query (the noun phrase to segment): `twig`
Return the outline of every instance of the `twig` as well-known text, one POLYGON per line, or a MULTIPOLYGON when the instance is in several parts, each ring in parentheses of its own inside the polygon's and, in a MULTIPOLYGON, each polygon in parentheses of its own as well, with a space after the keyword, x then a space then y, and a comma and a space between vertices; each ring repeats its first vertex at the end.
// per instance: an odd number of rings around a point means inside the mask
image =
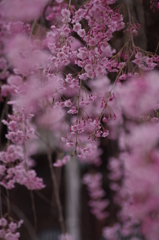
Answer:
POLYGON ((159 43, 158 41, 157 47, 155 53, 156 55, 159 47, 159 43))
POLYGON ((10 65, 6 66, 0 74, 0 77, 9 69, 10 65))
POLYGON ((71 4, 71 0, 69 0, 69 4, 68 7, 70 10, 71 4))
POLYGON ((65 227, 64 220, 62 212, 62 208, 59 195, 58 186, 54 170, 52 164, 51 148, 49 142, 47 138, 47 153, 49 164, 49 166, 51 174, 52 181, 54 188, 55 198, 58 210, 59 217, 59 221, 61 228, 63 234, 65 234, 66 230, 65 232, 65 227))
POLYGON ((30 190, 31 199, 32 205, 33 214, 34 218, 34 223, 35 233, 37 230, 37 219, 36 212, 34 199, 33 192, 34 191, 30 190))
POLYGON ((34 33, 34 32, 36 28, 37 20, 35 19, 32 25, 30 35, 30 39, 34 33))
MULTIPOLYGON (((31 238, 31 240, 39 240, 33 227, 25 215, 16 205, 11 202, 10 201, 10 206, 12 210, 19 218, 19 219, 23 219, 24 221, 24 225, 26 228, 31 238)), ((5 205, 7 205, 6 200, 4 201, 2 198, 2 203, 5 205)), ((5 197, 6 199, 6 196, 5 197)))
MULTIPOLYGON (((127 3, 128 15, 130 24, 131 24, 131 20, 130 15, 131 17, 129 5, 128 0, 127 3)), ((130 30, 131 39, 133 47, 135 46, 132 32, 131 27, 130 30)))
POLYGON ((1 190, 1 185, 0 187, 0 217, 2 218, 3 213, 2 212, 2 203, 1 190))
POLYGON ((35 193, 42 199, 47 203, 51 205, 52 205, 52 202, 45 197, 40 191, 36 190, 35 193))
POLYGON ((6 112, 7 112, 8 108, 7 104, 8 98, 7 99, 6 97, 5 102, 2 112, 0 119, 0 150, 2 146, 1 145, 1 135, 3 126, 2 121, 4 117, 6 112))
POLYGON ((9 195, 9 191, 10 190, 6 189, 7 195, 7 200, 6 198, 7 202, 8 213, 8 217, 10 217, 10 206, 9 195))

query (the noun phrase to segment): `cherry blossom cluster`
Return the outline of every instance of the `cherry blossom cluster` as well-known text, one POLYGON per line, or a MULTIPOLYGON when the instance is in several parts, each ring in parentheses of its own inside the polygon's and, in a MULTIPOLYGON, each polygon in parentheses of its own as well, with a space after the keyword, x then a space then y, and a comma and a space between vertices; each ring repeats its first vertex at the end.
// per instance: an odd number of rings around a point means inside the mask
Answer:
POLYGON ((32 126, 31 125, 29 121, 32 116, 31 114, 29 117, 29 113, 26 117, 26 113, 23 111, 24 112, 19 112, 14 106, 13 108, 14 114, 12 115, 8 115, 8 121, 4 120, 2 120, 3 124, 7 125, 8 129, 8 134, 6 134, 6 138, 10 140, 14 143, 20 145, 24 145, 24 143, 34 136, 34 127, 32 126))
POLYGON ((128 34, 129 37, 129 34, 133 34, 137 35, 139 30, 140 30, 141 26, 137 21, 131 14, 128 8, 129 22, 127 22, 126 29, 125 31, 124 29, 124 33, 126 31, 128 34))
POLYGON ((110 227, 105 227, 103 230, 103 235, 105 239, 114 240, 119 240, 119 235, 118 231, 120 227, 119 224, 115 224, 114 226, 110 227))
MULTIPOLYGON (((123 225, 120 231, 122 235, 129 236, 135 231, 134 228, 140 225, 140 230, 138 230, 138 234, 144 235, 145 239, 155 239, 158 234, 157 224, 158 226, 158 195, 157 184, 159 180, 158 177, 158 149, 157 147, 159 138, 158 137, 158 95, 157 93, 159 88, 158 84, 159 76, 157 72, 153 72, 137 78, 130 79, 120 90, 122 91, 122 96, 129 95, 129 102, 128 97, 126 102, 121 99, 120 103, 123 111, 127 119, 125 129, 125 131, 121 131, 119 145, 122 152, 119 157, 119 161, 124 168, 122 180, 122 188, 117 190, 115 200, 123 207, 119 215, 123 225), (134 93, 133 84, 136 85, 134 93), (123 91, 126 86, 126 92, 123 91), (135 119, 135 122, 131 121, 135 119)), ((121 172, 119 172, 119 177, 121 177, 121 172)))
POLYGON ((18 228, 20 228, 23 222, 23 220, 21 220, 18 222, 9 221, 5 218, 4 217, 0 218, 0 237, 1 239, 10 240, 18 240, 20 237, 20 233, 18 232, 16 232, 18 228))
POLYGON ((105 193, 101 186, 102 185, 101 181, 102 179, 102 175, 99 173, 95 173, 97 174, 88 174, 84 175, 83 179, 83 183, 87 186, 91 200, 89 202, 89 206, 91 207, 91 211, 96 217, 96 218, 100 220, 105 218, 109 215, 108 214, 105 210, 106 207, 108 206, 109 202, 108 200, 102 198, 105 196, 105 193))
POLYGON ((154 57, 144 56, 141 52, 137 52, 137 54, 135 56, 135 60, 131 61, 134 63, 141 69, 145 71, 149 71, 154 69, 155 67, 156 65, 157 67, 157 61, 158 63, 159 59, 158 57, 154 57))
POLYGON ((69 64, 72 59, 76 56, 77 52, 73 49, 70 47, 76 43, 74 43, 75 39, 71 36, 71 30, 67 24, 63 24, 61 28, 57 28, 56 26, 52 25, 51 27, 52 31, 49 31, 47 34, 46 39, 47 45, 52 54, 53 55, 49 58, 48 71, 53 71, 57 72, 63 67, 69 64))
POLYGON ((114 240, 127 239, 127 238, 131 240, 139 240, 141 239, 141 235, 139 231, 138 226, 136 222, 130 221, 130 219, 125 220, 125 222, 122 218, 122 224, 119 224, 117 223, 110 227, 107 227, 103 228, 103 235, 105 239, 110 240, 114 240), (136 223, 136 227, 134 226, 136 223))
POLYGON ((158 91, 159 87, 159 82, 157 81, 158 77, 158 73, 157 72, 153 72, 139 77, 130 79, 127 83, 128 84, 121 86, 123 87, 119 87, 117 91, 119 95, 117 96, 122 96, 120 103, 122 107, 123 112, 128 116, 132 118, 137 119, 141 117, 143 115, 147 115, 156 105, 159 101, 158 91), (138 99, 137 101, 135 100, 138 99))
MULTIPOLYGON (((129 237, 130 239, 134 239, 138 240, 140 236, 140 232, 138 228, 138 224, 137 220, 135 221, 136 218, 134 218, 128 213, 130 212, 125 212, 125 216, 122 211, 119 211, 118 214, 119 222, 114 224, 115 225, 103 228, 103 237, 109 240, 118 240, 122 238, 129 237)), ((125 197, 127 193, 123 187, 122 188, 122 183, 123 177, 125 178, 123 170, 124 165, 122 159, 118 159, 114 157, 113 157, 109 159, 108 168, 110 172, 107 177, 111 180, 110 184, 110 188, 114 191, 113 198, 114 203, 122 207, 127 206, 127 200, 123 201, 123 197, 125 197)))
MULTIPOLYGON (((61 13, 61 9, 66 8, 67 8, 67 4, 62 0, 57 0, 53 2, 52 5, 54 6, 50 7, 52 6, 48 6, 45 12, 45 17, 47 21, 59 21, 59 19, 62 19, 61 13)), ((71 7, 73 7, 72 5, 71 7)))
MULTIPOLYGON (((22 161, 24 157, 24 155, 23 148, 20 146, 15 145, 11 144, 12 145, 9 145, 6 151, 1 151, 0 154, 0 160, 5 164, 12 162, 13 163, 18 159, 20 161, 22 161)), ((1 173, 3 172, 5 171, 1 171, 1 173)))
MULTIPOLYGON (((74 78, 69 73, 64 80, 59 78, 57 74, 63 67, 68 65, 73 62, 83 68, 82 72, 89 78, 89 72, 91 72, 92 60, 94 67, 96 73, 92 76, 93 78, 106 73, 103 65, 101 70, 101 60, 103 64, 105 55, 106 57, 105 61, 108 63, 108 58, 112 56, 113 52, 108 44, 113 32, 122 29, 124 26, 122 16, 117 12, 112 11, 108 4, 114 4, 114 1, 95 1, 93 5, 90 3, 83 6, 82 12, 78 11, 73 13, 73 9, 70 10, 66 9, 66 5, 60 2, 59 7, 56 2, 52 9, 48 9, 48 13, 53 15, 47 19, 53 22, 59 14, 62 24, 56 26, 53 24, 47 34, 43 46, 47 47, 50 52, 50 56, 46 51, 42 51, 40 42, 35 39, 28 39, 27 34, 23 35, 18 34, 24 32, 24 27, 20 27, 20 23, 18 26, 18 31, 14 38, 8 44, 8 59, 15 68, 14 71, 15 75, 8 78, 7 83, 2 85, 2 96, 4 97, 8 95, 17 96, 19 103, 22 108, 27 109, 26 114, 37 114, 39 110, 44 112, 44 106, 49 109, 45 111, 45 115, 38 115, 37 124, 54 129, 49 120, 56 112, 50 108, 56 109, 65 107, 69 107, 68 114, 82 114, 83 109, 82 105, 92 105, 96 99, 96 95, 89 94, 88 98, 83 99, 79 93, 80 86, 80 82, 78 78, 74 78), (63 101, 59 101, 59 95, 64 94, 68 95, 68 92, 73 93, 82 101, 73 104, 73 100, 69 99, 63 101), (72 35, 72 31, 76 32, 89 46, 92 46, 92 50, 83 46, 76 50, 79 43, 72 35), (80 19, 88 19, 88 24, 90 29, 87 33, 80 23, 80 19), (43 67, 43 74, 47 77, 47 81, 37 80, 38 71, 43 67), (105 16, 102 28, 100 28, 102 17, 97 24, 94 12, 99 16, 105 14, 105 16), (85 68, 80 66, 81 54, 88 56, 87 60, 85 63, 85 68), (50 86, 54 77, 59 85, 50 86), (71 17, 72 17, 73 29, 70 28, 71 17), (26 83, 21 75, 28 79, 26 83), (97 41, 92 45, 91 41, 97 41), (96 34, 98 40, 95 40, 96 34), (61 6, 61 14, 59 10, 61 6), (74 18, 70 15, 74 14, 74 18), (93 55, 96 58, 93 60, 93 55), (54 76, 53 72, 57 73, 54 76), (49 60, 45 61, 47 57, 49 60)), ((85 133, 85 119, 81 125, 79 119, 71 128, 71 135, 76 135, 73 141, 71 136, 69 142, 67 135, 66 147, 76 147, 75 152, 84 159, 92 155, 89 147, 82 147, 78 140, 77 134, 85 133)), ((11 126, 15 125, 16 132, 10 131, 6 137, 14 142, 23 144, 28 136, 27 131, 21 123, 17 123, 18 127, 22 125, 23 130, 16 128, 15 122, 11 121, 3 121, 10 129, 14 130, 11 126)), ((109 131, 102 128, 98 117, 93 120, 89 116, 88 122, 92 127, 93 131, 89 138, 94 138, 105 137, 109 135, 109 131)), ((6 9, 6 4, 2 3, 7 20, 14 14, 12 9, 6 9)), ((16 19, 21 21, 24 20, 21 15, 17 15, 16 19)), ((42 8, 42 4, 46 4, 46 2, 42 2, 38 9, 42 8)), ((20 3, 17 0, 16 5, 18 9, 20 3)), ((111 68, 113 62, 106 67, 111 68)), ((59 119, 58 117, 56 121, 52 123, 53 126, 59 119)), ((58 113, 63 115, 62 110, 58 113)), ((31 19, 32 15, 27 18, 31 19)), ((37 15, 39 10, 37 9, 37 15)), ((92 149, 98 149, 96 147, 92 149)))
MULTIPOLYGON (((125 153, 120 154, 120 158, 110 158, 108 167, 111 172, 108 176, 111 181, 110 188, 115 191, 114 202, 122 206, 122 210, 120 211, 118 216, 121 224, 117 224, 110 227, 105 227, 103 230, 103 236, 107 239, 120 239, 121 237, 128 237, 131 239, 140 239, 142 235, 146 236, 146 239, 156 239, 158 219, 157 215, 158 209, 157 201, 158 192, 156 189, 158 178, 157 170, 158 162, 157 158, 158 154, 157 144, 158 140, 158 108, 159 110, 157 93, 159 88, 158 83, 159 76, 157 72, 153 72, 139 77, 131 78, 127 81, 125 85, 120 86, 119 85, 115 91, 116 96, 120 99, 120 111, 122 110, 127 119, 128 119, 125 130, 121 129, 120 132, 119 144, 120 148, 125 153), (132 122, 132 120, 136 120, 136 124, 132 122), (132 87, 134 83, 137 87, 132 87), (155 214, 153 218, 153 210, 155 214)), ((116 126, 119 128, 121 125, 116 126)))
POLYGON ((110 58, 114 52, 109 46, 108 42, 112 37, 113 32, 118 31, 124 27, 123 18, 119 13, 113 11, 109 6, 109 4, 113 4, 115 1, 99 1, 95 0, 85 4, 83 7, 76 11, 72 19, 73 26, 73 30, 81 37, 88 47, 81 47, 78 51, 77 55, 78 59, 75 62, 78 66, 82 68, 82 72, 79 76, 80 79, 85 80, 88 78, 92 79, 101 75, 105 75, 106 70, 113 71, 112 67, 114 67, 113 62, 109 62, 108 58, 110 58), (89 29, 86 31, 82 26, 80 22, 82 19, 86 19, 88 23, 89 29), (95 20, 98 19, 98 21, 95 20))
POLYGON ((44 188, 45 186, 42 179, 36 176, 36 174, 35 170, 26 170, 24 166, 21 164, 20 164, 15 167, 10 167, 7 171, 7 173, 1 184, 5 187, 9 189, 13 188, 15 187, 15 183, 18 183, 27 187, 27 189, 31 190, 40 189, 44 188))
POLYGON ((119 181, 122 177, 123 172, 122 174, 121 164, 118 159, 117 159, 113 157, 109 159, 108 169, 110 170, 110 175, 109 173, 108 178, 112 181, 110 185, 110 188, 114 191, 118 191, 120 189, 119 182, 119 181))
MULTIPOLYGON (((74 6, 66 3, 62 0, 57 0, 50 4, 48 0, 1 0, 0 5, 0 24, 1 28, 0 35, 0 77, 1 81, 0 102, 6 99, 12 112, 1 122, 7 126, 8 131, 6 135, 8 142, 6 147, 0 153, 0 184, 9 189, 15 188, 15 182, 24 185, 31 190, 44 188, 43 180, 38 178, 35 171, 30 169, 29 163, 31 154, 31 140, 36 140, 38 133, 36 126, 52 131, 56 139, 56 146, 66 153, 71 151, 71 156, 76 155, 81 163, 89 163, 98 166, 102 163, 100 157, 102 151, 99 147, 99 139, 107 137, 114 139, 119 138, 119 146, 122 153, 119 157, 110 158, 108 166, 109 172, 108 177, 111 181, 110 187, 115 193, 114 201, 122 207, 119 215, 120 223, 103 229, 103 235, 106 239, 115 240, 122 236, 137 239, 139 232, 147 239, 155 240, 158 235, 158 194, 158 158, 159 154, 157 149, 158 139, 159 98, 158 93, 159 88, 158 73, 140 74, 144 71, 149 72, 158 66, 159 58, 156 54, 148 53, 135 46, 133 39, 140 27, 131 17, 127 27, 130 38, 118 53, 109 44, 114 32, 122 30, 125 26, 122 15, 109 5, 115 4, 115 0, 91 0, 86 2, 76 11, 74 6), (116 76, 113 85, 105 74, 112 73, 116 76), (46 29, 40 24, 42 14, 47 21, 46 29), (131 73, 129 65, 134 69, 131 73), (140 224, 140 231, 136 230, 140 224), (125 121, 127 126, 122 127, 125 121)), ((87 185, 89 193, 91 199, 89 203, 92 213, 100 220, 105 218, 109 215, 105 210, 109 203, 104 197, 105 193, 101 187, 101 174, 97 173, 93 175, 89 174, 84 176, 83 183, 87 185)), ((17 226, 0 219, 2 230, 0 230, 1 238, 8 239, 18 239, 20 235, 16 231, 17 226)), ((66 154, 62 159, 58 159, 52 167, 63 167, 71 158, 66 154)), ((71 235, 63 234, 60 239, 71 239, 71 235)), ((157 2, 151 1, 156 7, 157 2)))
POLYGON ((155 14, 155 10, 159 10, 159 4, 158 0, 150 0, 150 9, 153 10, 153 11, 155 14))
POLYGON ((22 108, 20 112, 19 110, 20 108, 16 106, 13 101, 13 115, 8 115, 9 121, 2 120, 3 124, 7 125, 8 129, 8 133, 5 137, 12 141, 15 145, 11 144, 7 147, 6 151, 0 151, 0 159, 1 163, 0 167, 1 171, 1 185, 8 189, 11 189, 15 187, 15 183, 20 183, 18 184, 25 185, 29 189, 41 189, 44 187, 43 180, 37 177, 35 170, 29 170, 30 164, 30 155, 32 154, 32 150, 28 139, 35 139, 34 131, 34 127, 30 125, 30 120, 32 116, 31 114, 27 114, 22 108))
MULTIPOLYGON (((93 143, 86 143, 85 146, 86 147, 81 148, 83 147, 79 146, 79 154, 77 155, 80 161, 80 162, 85 163, 94 164, 95 166, 99 166, 101 163, 100 154, 101 156, 102 151, 103 150, 99 149, 98 144, 100 143, 96 142, 91 142, 93 143)), ((86 141, 86 139, 84 140, 86 141)))
POLYGON ((63 159, 59 159, 52 165, 55 167, 61 167, 66 164, 68 164, 66 163, 70 160, 70 156, 64 156, 63 159))
POLYGON ((123 218, 128 217, 127 212, 129 208, 129 214, 130 218, 135 219, 141 224, 141 231, 144 236, 148 239, 155 239, 158 231, 156 227, 158 223, 158 192, 157 188, 158 176, 158 150, 156 147, 158 140, 158 126, 151 123, 144 123, 140 126, 129 127, 130 134, 125 136, 125 144, 128 148, 130 152, 125 152, 125 154, 122 154, 120 158, 124 161, 125 171, 126 175, 124 179, 124 184, 125 192, 122 196, 127 204, 122 204, 123 208, 121 213, 123 218), (149 146, 146 146, 147 138, 149 142, 149 146), (148 223, 149 227, 146 227, 148 223))
POLYGON ((24 185, 29 189, 33 190, 34 189, 42 189, 44 186, 42 179, 37 177, 35 171, 33 170, 28 170, 27 164, 28 163, 24 161, 25 157, 25 152, 24 152, 22 147, 21 146, 17 146, 12 144, 13 145, 9 145, 6 151, 1 151, 0 154, 0 163, 1 161, 0 170, 1 181, 0 184, 3 186, 8 189, 11 189, 15 187, 15 183, 20 183, 18 184, 24 185))
POLYGON ((33 0, 33 1, 31 0, 27 1, 27 2, 23 0, 23 1, 18 0, 10 1, 12 0, 8 0, 6 1, 2 1, 1 6, 2 9, 5 15, 8 19, 12 19, 24 21, 29 21, 34 20, 34 19, 39 17, 46 4, 49 1, 47 0, 39 0, 41 1, 33 0))
POLYGON ((131 33, 137 35, 139 30, 140 30, 140 26, 141 28, 140 24, 136 23, 138 24, 135 24, 127 23, 127 27, 126 31, 129 33, 131 33))
POLYGON ((62 234, 59 236, 59 240, 73 240, 73 238, 70 234, 66 233, 64 234, 62 234))

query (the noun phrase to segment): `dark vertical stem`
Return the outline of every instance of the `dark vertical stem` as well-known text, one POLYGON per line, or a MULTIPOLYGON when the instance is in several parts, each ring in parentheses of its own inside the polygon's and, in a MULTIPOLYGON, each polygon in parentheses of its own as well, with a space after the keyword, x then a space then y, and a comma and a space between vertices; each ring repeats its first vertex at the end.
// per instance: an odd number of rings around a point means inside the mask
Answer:
POLYGON ((62 212, 62 208, 59 195, 58 186, 54 170, 52 165, 52 161, 51 150, 49 142, 47 140, 47 154, 49 163, 49 167, 50 169, 52 181, 54 188, 55 198, 58 210, 59 217, 59 221, 61 228, 63 234, 65 234, 65 225, 63 216, 62 212))
POLYGON ((0 187, 0 217, 1 219, 3 214, 2 211, 2 203, 1 190, 1 185, 0 187))
POLYGON ((7 195, 7 202, 8 214, 8 218, 10 215, 10 208, 9 195, 9 191, 10 190, 6 189, 7 195))
POLYGON ((2 130, 3 126, 2 121, 4 119, 6 112, 7 114, 8 108, 7 104, 8 98, 6 98, 5 101, 4 105, 0 119, 0 151, 2 147, 1 138, 2 130))
POLYGON ((32 205, 33 214, 34 218, 34 223, 35 233, 37 230, 37 219, 36 212, 34 199, 33 192, 34 191, 30 190, 31 199, 32 205))

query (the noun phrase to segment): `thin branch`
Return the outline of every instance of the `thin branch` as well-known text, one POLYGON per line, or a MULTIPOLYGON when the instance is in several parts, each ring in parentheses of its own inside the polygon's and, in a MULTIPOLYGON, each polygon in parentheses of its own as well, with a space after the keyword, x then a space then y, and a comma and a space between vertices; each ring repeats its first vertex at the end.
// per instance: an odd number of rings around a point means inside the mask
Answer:
POLYGON ((37 218, 36 213, 35 204, 33 192, 34 191, 30 190, 31 199, 32 205, 33 214, 34 218, 34 223, 35 233, 37 230, 37 218))
POLYGON ((7 97, 5 100, 5 102, 2 112, 0 119, 0 150, 2 146, 1 141, 1 135, 3 127, 2 120, 3 120, 8 109, 7 103, 8 99, 7 97))
POLYGON ((8 213, 8 217, 10 217, 10 206, 9 195, 9 191, 10 190, 6 189, 7 195, 7 200, 6 198, 7 202, 8 213))
POLYGON ((157 54, 157 53, 159 46, 159 41, 156 48, 155 54, 157 54))
POLYGON ((65 225, 63 216, 62 212, 62 208, 59 195, 58 186, 54 170, 52 164, 51 148, 49 142, 47 138, 47 153, 49 164, 49 166, 51 174, 52 181, 54 188, 55 198, 58 210, 59 218, 59 222, 61 227, 62 233, 66 234, 64 233, 66 232, 65 230, 65 225))
POLYGON ((0 74, 0 77, 9 69, 10 65, 6 66, 0 74))
POLYGON ((70 10, 71 4, 71 0, 69 0, 69 4, 68 7, 70 10))
POLYGON ((32 25, 30 35, 30 39, 34 33, 35 29, 36 29, 37 19, 35 19, 32 25))
MULTIPOLYGON (((129 22, 131 25, 131 17, 129 5, 127 0, 126 6, 127 5, 128 12, 129 22)), ((132 32, 131 27, 130 30, 131 39, 133 47, 135 46, 132 32)))
MULTIPOLYGON (((26 228, 31 238, 31 240, 39 240, 33 227, 25 215, 16 205, 11 202, 10 201, 10 206, 12 210, 19 218, 19 219, 23 219, 24 221, 24 225, 26 228)), ((7 205, 6 200, 3 200, 2 198, 2 203, 5 205, 7 205)), ((6 199, 6 196, 5 197, 6 199)))
POLYGON ((47 203, 51 205, 52 207, 52 202, 48 199, 44 196, 46 195, 43 195, 40 191, 36 190, 35 193, 42 199, 47 203))
POLYGON ((1 185, 0 187, 0 215, 1 219, 3 215, 2 208, 2 203, 1 190, 1 185))

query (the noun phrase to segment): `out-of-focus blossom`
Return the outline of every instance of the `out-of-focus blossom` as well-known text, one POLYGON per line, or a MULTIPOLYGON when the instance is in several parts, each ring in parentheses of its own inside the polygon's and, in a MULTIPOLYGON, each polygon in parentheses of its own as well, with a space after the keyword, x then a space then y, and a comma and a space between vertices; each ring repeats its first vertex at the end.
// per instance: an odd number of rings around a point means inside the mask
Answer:
POLYGON ((3 14, 8 18, 11 20, 12 19, 20 20, 25 21, 31 21, 35 19, 38 19, 48 1, 49 0, 3 0, 1 4, 1 8, 3 9, 3 14))

